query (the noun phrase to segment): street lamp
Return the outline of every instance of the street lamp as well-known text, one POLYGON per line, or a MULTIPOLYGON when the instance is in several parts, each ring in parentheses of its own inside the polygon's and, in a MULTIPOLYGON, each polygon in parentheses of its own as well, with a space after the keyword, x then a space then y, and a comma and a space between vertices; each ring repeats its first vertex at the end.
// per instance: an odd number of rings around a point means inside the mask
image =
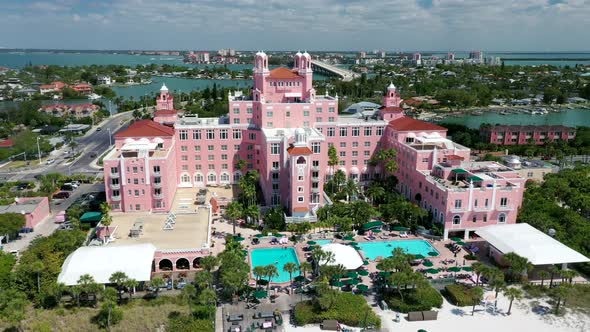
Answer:
POLYGON ((37 142, 38 154, 39 164, 41 164, 41 159, 40 146, 39 142, 40 138, 41 137, 37 136, 37 142))
POLYGON ((111 128, 107 128, 109 139, 109 148, 112 144, 111 139, 111 128))

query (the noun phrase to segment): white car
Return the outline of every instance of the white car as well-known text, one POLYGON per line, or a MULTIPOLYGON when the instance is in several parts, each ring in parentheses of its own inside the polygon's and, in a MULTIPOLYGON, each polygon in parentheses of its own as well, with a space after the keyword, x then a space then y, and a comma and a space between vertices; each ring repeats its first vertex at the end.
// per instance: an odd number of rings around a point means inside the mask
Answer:
POLYGON ((54 163, 55 161, 55 159, 47 159, 46 161, 46 165, 50 165, 54 163))

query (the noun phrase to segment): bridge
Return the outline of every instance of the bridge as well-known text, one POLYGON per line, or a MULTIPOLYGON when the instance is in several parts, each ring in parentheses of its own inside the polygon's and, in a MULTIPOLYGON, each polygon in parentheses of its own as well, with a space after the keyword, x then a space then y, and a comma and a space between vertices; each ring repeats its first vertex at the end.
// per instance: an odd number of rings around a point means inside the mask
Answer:
POLYGON ((330 76, 335 76, 340 78, 345 81, 350 81, 355 78, 360 77, 360 74, 352 72, 352 71, 345 69, 329 64, 316 60, 312 60, 312 69, 316 72, 330 76))

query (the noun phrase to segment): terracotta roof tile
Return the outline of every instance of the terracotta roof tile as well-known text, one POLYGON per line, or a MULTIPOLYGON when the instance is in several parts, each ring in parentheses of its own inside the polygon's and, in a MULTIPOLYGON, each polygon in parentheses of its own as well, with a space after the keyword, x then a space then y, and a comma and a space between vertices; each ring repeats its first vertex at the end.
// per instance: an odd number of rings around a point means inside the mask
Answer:
POLYGON ((291 70, 287 68, 283 67, 279 67, 270 71, 270 73, 269 78, 280 79, 287 79, 302 78, 298 74, 291 70))
POLYGON ((166 126, 162 125, 151 120, 141 120, 132 124, 127 128, 115 134, 115 138, 130 137, 144 137, 167 136, 174 136, 175 132, 173 128, 166 126))
POLYGON ((405 116, 394 120, 390 121, 389 126, 390 127, 398 131, 416 131, 420 130, 425 131, 447 131, 447 129, 438 125, 431 123, 415 119, 410 117, 405 116))
POLYGON ((296 155, 311 155, 312 153, 312 151, 307 147, 289 147, 287 150, 289 154, 296 155))

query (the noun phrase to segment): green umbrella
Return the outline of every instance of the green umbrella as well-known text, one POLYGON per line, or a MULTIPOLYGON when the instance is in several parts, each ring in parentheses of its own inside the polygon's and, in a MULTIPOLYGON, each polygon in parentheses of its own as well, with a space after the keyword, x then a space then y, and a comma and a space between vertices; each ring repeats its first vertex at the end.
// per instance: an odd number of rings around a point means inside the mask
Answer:
POLYGON ((435 274, 440 272, 439 270, 434 268, 429 268, 431 269, 427 269, 425 272, 432 274, 435 274))
POLYGON ((409 231, 410 229, 408 227, 400 226, 395 226, 391 228, 394 231, 409 231))
POLYGON ((267 291, 261 290, 259 290, 254 292, 254 297, 257 299, 266 298, 268 295, 267 291))
POLYGON ((353 271, 348 272, 346 275, 348 278, 354 278, 358 277, 358 273, 353 271))
POLYGON ((374 230, 371 232, 375 233, 379 233, 383 232, 379 229, 375 229, 377 230, 374 230))
POLYGON ((363 265, 366 265, 364 266, 369 265, 369 261, 368 260, 364 260, 363 263, 363 265))
POLYGON ((427 331, 423 329, 420 329, 416 332, 427 332, 427 331))
POLYGON ((358 246, 358 243, 353 241, 351 242, 349 242, 348 245, 354 246, 358 246))
POLYGON ((464 246, 466 244, 462 241, 457 241, 456 244, 462 246, 464 246))
POLYGON ((369 275, 369 271, 365 270, 362 270, 357 273, 361 276, 367 276, 369 275))
POLYGON ((463 268, 462 266, 462 270, 467 271, 473 271, 472 267, 468 266, 464 266, 463 268))
POLYGON ((261 234, 256 234, 255 237, 257 238, 261 238, 266 236, 267 235, 263 234, 259 233, 261 234))
POLYGON ((340 274, 337 274, 332 277, 335 279, 340 279, 344 277, 344 276, 340 274))
POLYGON ((294 279, 294 281, 298 282, 302 282, 306 281, 306 278, 304 276, 300 275, 298 277, 297 275, 294 279))
POLYGON ((347 241, 353 241, 354 239, 354 237, 349 235, 348 235, 343 238, 343 239, 347 241))
POLYGON ((414 258, 417 259, 424 259, 425 257, 425 256, 421 254, 414 255, 414 258))
POLYGON ((332 281, 332 286, 338 287, 342 287, 344 284, 344 282, 340 281, 334 281, 333 283, 332 281))
POLYGON ((453 272, 457 272, 461 271, 461 268, 459 267, 452 267, 448 269, 448 271, 453 272))
POLYGON ((456 237, 451 237, 450 239, 453 241, 457 242, 462 241, 462 238, 456 237))
POLYGON ((367 291, 369 287, 368 286, 368 285, 363 284, 359 284, 355 287, 358 287, 356 288, 362 291, 367 291))
POLYGON ((359 280, 357 279, 348 279, 344 281, 346 284, 351 285, 355 285, 359 283, 359 280))
POLYGON ((273 236, 278 237, 285 237, 286 235, 285 234, 277 233, 273 233, 273 236))
POLYGON ((382 271, 377 274, 382 277, 386 277, 392 274, 391 273, 391 272, 386 271, 382 271))
POLYGON ((422 264, 427 267, 432 267, 433 265, 434 264, 430 261, 424 261, 422 264))
POLYGON ((438 252, 432 251, 427 253, 429 254, 427 255, 432 256, 438 256, 439 254, 438 252))
POLYGON ((314 241, 307 241, 307 244, 310 245, 315 245, 318 244, 314 241))
POLYGON ((269 283, 268 280, 263 279, 259 279, 257 282, 258 285, 264 286, 268 284, 269 283))
POLYGON ((248 252, 247 250, 242 250, 243 255, 245 256, 249 253, 248 252))
POLYGON ((233 240, 236 241, 240 242, 245 240, 246 239, 240 236, 235 236, 234 235, 233 240))
POLYGON ((354 246, 352 247, 356 250, 362 250, 362 248, 358 246, 354 246))

